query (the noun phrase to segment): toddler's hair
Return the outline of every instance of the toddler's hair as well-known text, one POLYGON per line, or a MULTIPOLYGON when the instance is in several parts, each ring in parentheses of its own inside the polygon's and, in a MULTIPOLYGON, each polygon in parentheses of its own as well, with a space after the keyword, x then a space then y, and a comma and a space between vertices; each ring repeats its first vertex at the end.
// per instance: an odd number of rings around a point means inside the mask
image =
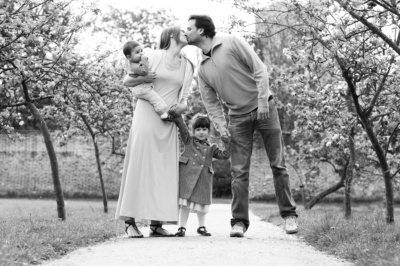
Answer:
POLYGON ((126 56, 130 55, 132 50, 141 44, 137 43, 139 42, 133 41, 129 41, 125 43, 123 47, 123 52, 125 56, 126 56))
POLYGON ((204 114, 199 114, 201 113, 194 115, 192 118, 192 128, 193 132, 196 128, 208 128, 206 129, 210 130, 210 119, 204 114))

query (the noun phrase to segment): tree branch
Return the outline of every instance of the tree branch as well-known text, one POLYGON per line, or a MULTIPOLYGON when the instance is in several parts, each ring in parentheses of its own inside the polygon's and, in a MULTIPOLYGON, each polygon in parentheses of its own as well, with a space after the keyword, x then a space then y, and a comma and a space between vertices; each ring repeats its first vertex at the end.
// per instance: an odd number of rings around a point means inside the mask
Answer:
POLYGON ((320 161, 323 162, 325 162, 329 164, 333 167, 335 172, 338 173, 339 172, 339 168, 338 170, 335 165, 333 163, 326 159, 322 159, 321 157, 320 161))
POLYGON ((341 0, 334 0, 354 18, 363 24, 370 29, 373 33, 377 35, 393 49, 396 53, 400 55, 400 47, 397 46, 391 39, 375 26, 363 17, 360 16, 351 10, 350 9, 347 3, 343 3, 345 2, 341 0))
POLYGON ((4 105, 0 105, 0 110, 2 109, 15 107, 27 105, 27 102, 23 102, 21 103, 17 103, 4 105))
POLYGON ((381 117, 383 117, 391 114, 391 111, 390 113, 386 113, 374 116, 375 117, 370 118, 371 123, 372 122, 381 117))
POLYGON ((392 178, 393 178, 400 172, 400 168, 398 169, 397 170, 391 177, 392 178))
POLYGON ((398 16, 400 16, 400 14, 398 10, 394 7, 393 9, 390 4, 390 3, 387 2, 383 0, 380 0, 385 4, 383 4, 380 2, 375 0, 371 0, 371 2, 373 2, 378 5, 389 11, 394 14, 398 16))
POLYGON ((385 157, 386 157, 389 147, 391 141, 394 136, 395 133, 400 124, 400 121, 393 130, 389 138, 389 139, 385 148, 385 157))

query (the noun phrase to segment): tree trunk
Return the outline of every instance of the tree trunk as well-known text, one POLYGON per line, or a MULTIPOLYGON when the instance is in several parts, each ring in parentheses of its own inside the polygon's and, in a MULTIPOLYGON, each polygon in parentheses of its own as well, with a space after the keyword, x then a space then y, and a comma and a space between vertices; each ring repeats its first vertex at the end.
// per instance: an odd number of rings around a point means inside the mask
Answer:
POLYGON ((53 182, 56 199, 57 205, 58 218, 62 220, 66 220, 66 215, 64 199, 62 188, 59 176, 58 164, 56 155, 48 128, 46 123, 36 107, 31 100, 29 94, 27 85, 25 80, 23 80, 22 84, 24 95, 26 102, 26 104, 30 111, 39 122, 40 120, 40 126, 48 154, 49 156, 52 173, 53 182))
POLYGON ((325 197, 330 194, 338 190, 344 186, 344 182, 346 174, 346 170, 348 163, 347 163, 344 169, 344 170, 339 171, 339 174, 341 178, 339 182, 333 186, 320 193, 314 197, 309 201, 305 207, 306 210, 309 210, 316 204, 325 197))
MULTIPOLYGON (((355 126, 352 126, 348 135, 349 141, 349 151, 350 151, 348 164, 346 168, 345 174, 344 187, 345 187, 344 200, 345 218, 351 218, 351 191, 352 181, 354 176, 355 156, 355 126)), ((346 100, 348 112, 356 115, 356 112, 352 103, 351 93, 349 87, 346 96, 346 100)))
POLYGON ((302 199, 302 202, 305 209, 306 203, 305 189, 303 184, 301 184, 300 187, 302 199))
POLYGON ((386 202, 386 219, 387 223, 394 223, 394 201, 393 188, 392 177, 388 163, 383 149, 379 143, 377 136, 373 129, 373 124, 368 118, 366 114, 361 107, 358 100, 358 96, 356 92, 356 89, 348 72, 348 70, 339 62, 340 66, 342 69, 342 74, 346 81, 350 91, 357 114, 369 139, 376 154, 383 174, 385 186, 386 202))
POLYGON ((99 149, 97 144, 96 135, 92 129, 89 123, 84 115, 80 115, 87 128, 88 129, 93 141, 97 166, 99 177, 102 192, 104 213, 108 213, 108 204, 107 195, 105 189, 102 173, 100 154, 99 149))
POLYGON ((351 215, 351 190, 352 182, 354 174, 355 156, 355 144, 354 140, 355 134, 354 127, 352 127, 349 136, 349 145, 350 155, 347 167, 346 167, 344 184, 345 190, 344 204, 345 210, 345 217, 350 219, 351 215))

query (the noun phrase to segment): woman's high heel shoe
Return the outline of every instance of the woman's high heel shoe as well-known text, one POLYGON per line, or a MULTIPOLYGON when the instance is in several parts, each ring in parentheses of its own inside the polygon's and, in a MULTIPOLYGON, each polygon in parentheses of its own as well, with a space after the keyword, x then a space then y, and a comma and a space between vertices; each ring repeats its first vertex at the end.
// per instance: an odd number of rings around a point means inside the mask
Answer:
POLYGON ((150 229, 151 231, 149 235, 149 237, 172 237, 175 235, 168 232, 168 231, 163 228, 161 224, 157 224, 159 225, 150 225, 150 229), (161 229, 157 231, 158 228, 160 228, 161 229))
POLYGON ((125 231, 127 234, 129 238, 143 238, 143 235, 139 230, 136 225, 130 224, 125 224, 125 231))

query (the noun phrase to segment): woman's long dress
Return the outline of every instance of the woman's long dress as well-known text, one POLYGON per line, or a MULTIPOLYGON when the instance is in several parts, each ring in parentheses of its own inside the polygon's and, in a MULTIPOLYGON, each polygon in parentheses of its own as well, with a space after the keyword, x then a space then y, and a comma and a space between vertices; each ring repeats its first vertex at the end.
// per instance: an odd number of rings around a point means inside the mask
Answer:
MULTIPOLYGON (((116 214, 116 219, 127 220, 134 217, 136 222, 149 224, 151 219, 160 221, 164 224, 176 224, 178 220, 178 169, 179 148, 177 128, 173 122, 163 122, 148 101, 139 99, 134 112, 124 163, 120 192, 116 214)), ((169 106, 178 103, 178 96, 183 84, 185 67, 183 61, 180 68, 176 70, 168 70, 165 65, 165 52, 163 52, 162 59, 154 71, 158 74, 154 83, 154 89, 164 100, 169 106)))

